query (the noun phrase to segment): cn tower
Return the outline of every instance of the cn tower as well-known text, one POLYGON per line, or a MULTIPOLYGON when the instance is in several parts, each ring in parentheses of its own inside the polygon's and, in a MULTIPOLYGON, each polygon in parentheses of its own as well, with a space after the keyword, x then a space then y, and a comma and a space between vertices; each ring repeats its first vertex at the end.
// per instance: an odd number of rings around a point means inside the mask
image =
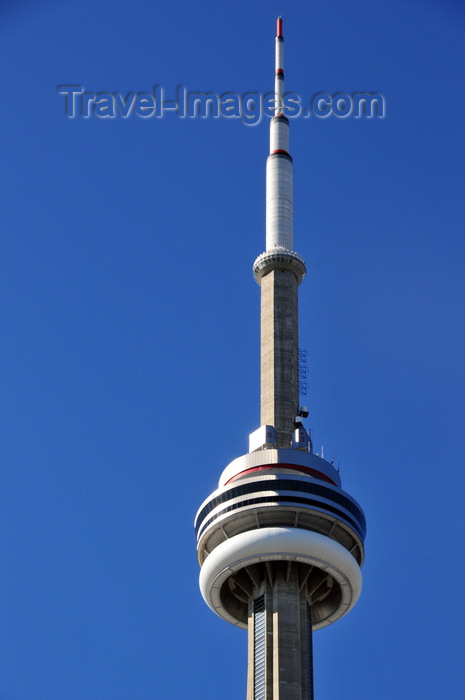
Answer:
POLYGON ((202 596, 210 608, 223 619, 248 631, 248 657, 247 700, 313 700, 312 632, 337 621, 354 606, 360 594, 362 582, 360 569, 364 557, 365 517, 358 503, 342 489, 339 473, 331 464, 313 452, 310 437, 303 424, 309 412, 299 404, 298 327, 298 288, 307 273, 304 261, 293 249, 292 160, 289 149, 289 122, 284 113, 284 60, 282 22, 280 17, 277 22, 275 78, 275 111, 270 123, 270 149, 266 170, 266 249, 253 263, 253 275, 261 289, 261 408, 260 427, 249 436, 249 452, 233 460, 221 474, 218 488, 200 506, 195 519, 202 596))

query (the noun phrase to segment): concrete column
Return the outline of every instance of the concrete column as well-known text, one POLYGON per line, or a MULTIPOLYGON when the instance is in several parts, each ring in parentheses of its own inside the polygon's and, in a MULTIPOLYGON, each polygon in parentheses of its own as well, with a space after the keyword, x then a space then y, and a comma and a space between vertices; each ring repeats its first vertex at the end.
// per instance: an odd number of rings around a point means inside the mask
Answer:
POLYGON ((255 646, 256 642, 254 620, 254 602, 251 601, 249 616, 249 662, 247 700, 255 700, 259 697, 265 700, 313 700, 312 635, 310 625, 310 610, 307 600, 306 586, 301 591, 297 567, 293 564, 289 570, 287 564, 274 567, 273 581, 263 583, 265 615, 265 686, 263 694, 257 696, 257 690, 254 686, 254 669, 257 658, 255 646))
POLYGON ((261 425, 273 425, 277 432, 277 447, 291 447, 292 434, 294 430, 294 419, 297 414, 299 397, 298 382, 298 286, 296 277, 291 270, 273 269, 261 279, 261 425))

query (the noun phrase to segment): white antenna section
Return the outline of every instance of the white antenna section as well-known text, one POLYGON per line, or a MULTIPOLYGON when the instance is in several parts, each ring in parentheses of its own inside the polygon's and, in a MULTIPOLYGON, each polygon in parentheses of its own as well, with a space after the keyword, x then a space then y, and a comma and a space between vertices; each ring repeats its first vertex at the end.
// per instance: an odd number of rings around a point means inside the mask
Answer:
POLYGON ((266 207, 266 251, 272 251, 277 248, 292 252, 293 242, 293 194, 292 159, 289 153, 289 123, 283 112, 284 88, 284 41, 282 33, 282 22, 281 17, 278 21, 275 43, 275 115, 270 124, 270 155, 275 155, 280 157, 268 158, 267 163, 266 207))

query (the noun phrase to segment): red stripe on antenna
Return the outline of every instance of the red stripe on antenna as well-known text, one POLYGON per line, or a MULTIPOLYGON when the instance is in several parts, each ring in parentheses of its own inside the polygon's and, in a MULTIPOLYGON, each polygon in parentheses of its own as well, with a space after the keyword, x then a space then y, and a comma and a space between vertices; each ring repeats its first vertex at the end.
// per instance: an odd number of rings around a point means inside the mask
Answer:
POLYGON ((283 37, 282 30, 282 23, 283 21, 281 17, 278 17, 277 22, 277 37, 283 37))

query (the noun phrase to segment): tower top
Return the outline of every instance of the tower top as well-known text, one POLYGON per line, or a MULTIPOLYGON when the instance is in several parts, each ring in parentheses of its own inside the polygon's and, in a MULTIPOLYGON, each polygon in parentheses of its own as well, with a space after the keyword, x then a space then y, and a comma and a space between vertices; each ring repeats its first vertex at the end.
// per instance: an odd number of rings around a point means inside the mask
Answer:
POLYGON ((276 99, 274 116, 281 116, 283 111, 284 91, 284 42, 282 30, 282 18, 278 16, 277 23, 277 31, 275 41, 275 99, 276 99))
POLYGON ((299 285, 306 273, 305 263, 293 249, 293 205, 292 182, 292 160, 289 150, 289 121, 285 115, 284 72, 284 45, 282 16, 277 18, 277 32, 275 40, 274 115, 270 121, 270 149, 267 162, 266 203, 266 250, 254 261, 253 272, 255 280, 260 284, 263 277, 273 269, 292 271, 299 285))

